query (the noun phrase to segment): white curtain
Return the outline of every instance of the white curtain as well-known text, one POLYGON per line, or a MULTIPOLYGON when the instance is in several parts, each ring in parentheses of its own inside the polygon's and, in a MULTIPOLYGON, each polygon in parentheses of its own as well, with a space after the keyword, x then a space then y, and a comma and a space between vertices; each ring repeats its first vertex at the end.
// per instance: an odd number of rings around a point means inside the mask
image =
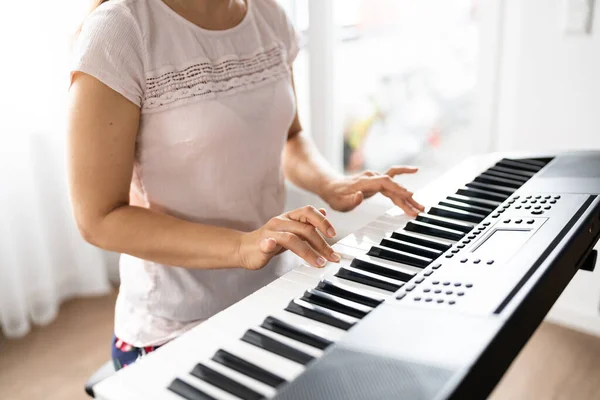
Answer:
POLYGON ((0 6, 0 263, 0 328, 7 337, 18 337, 26 334, 33 324, 46 324, 54 319, 63 300, 74 296, 106 294, 110 288, 107 274, 108 255, 87 244, 81 239, 74 223, 68 198, 65 164, 65 104, 68 85, 69 41, 77 21, 87 7, 86 1, 77 0, 29 0, 14 2, 3 2, 0 6))

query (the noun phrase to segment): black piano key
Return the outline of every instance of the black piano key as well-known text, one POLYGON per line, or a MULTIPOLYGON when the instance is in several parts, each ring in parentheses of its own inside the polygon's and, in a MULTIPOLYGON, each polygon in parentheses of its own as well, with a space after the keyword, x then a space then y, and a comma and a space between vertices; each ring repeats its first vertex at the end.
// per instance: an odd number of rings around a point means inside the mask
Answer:
POLYGON ((513 160, 522 163, 528 164, 539 167, 540 169, 546 166, 549 161, 542 161, 538 159, 517 159, 513 160))
POLYGON ((292 300, 285 309, 285 310, 305 317, 320 322, 345 330, 350 329, 354 324, 354 322, 350 322, 350 320, 339 313, 332 311, 320 306, 297 300, 292 300))
POLYGON ((486 191, 508 196, 515 192, 517 190, 514 188, 504 186, 488 184, 475 181, 468 183, 465 185, 470 188, 474 188, 486 191))
POLYGON ((190 373, 191 375, 242 399, 255 400, 263 399, 264 396, 226 376, 202 364, 197 364, 190 373))
POLYGON ((504 167, 522 170, 537 173, 543 167, 533 165, 515 160, 505 158, 496 163, 496 165, 504 167))
POLYGON ((522 186, 523 182, 515 180, 497 177, 489 174, 484 173, 473 179, 477 182, 494 185, 506 186, 512 188, 517 189, 522 186))
POLYGON ((317 288, 324 292, 332 294, 355 302, 361 304, 371 307, 375 307, 382 303, 384 298, 378 298, 372 297, 364 293, 360 293, 355 289, 342 284, 325 279, 318 282, 317 288))
POLYGON ((169 390, 184 398, 188 400, 216 400, 215 398, 209 395, 197 388, 185 382, 178 378, 177 378, 168 386, 168 390, 169 390))
POLYGON ((308 289, 303 295, 301 299, 309 303, 348 315, 352 317, 360 319, 367 315, 372 309, 372 308, 358 304, 354 304, 349 301, 327 293, 322 292, 316 289, 308 289))
POLYGON ((457 221, 452 221, 445 218, 433 215, 426 213, 422 213, 416 216, 416 220, 438 226, 466 233, 470 232, 474 227, 472 224, 464 223, 457 221))
POLYGON ((490 168, 490 170, 506 173, 513 175, 516 175, 524 177, 528 179, 529 179, 535 175, 535 173, 534 172, 526 171, 495 165, 495 166, 490 168))
POLYGON ((422 256, 431 259, 435 259, 441 255, 443 252, 437 249, 419 245, 405 241, 392 238, 385 238, 381 240, 380 245, 386 247, 422 256))
POLYGON ((352 262, 350 266, 357 269, 362 270, 393 279, 405 282, 409 281, 417 272, 407 268, 396 267, 384 262, 378 262, 374 260, 368 260, 356 257, 352 262))
POLYGON ((460 240, 464 237, 464 233, 462 232, 446 228, 430 224, 419 221, 409 221, 405 227, 405 230, 424 234, 456 241, 460 240))
POLYGON ((263 328, 290 338, 319 349, 324 350, 332 344, 333 342, 315 334, 295 326, 276 318, 269 316, 262 322, 261 327, 263 328))
POLYGON ((429 214, 437 216, 446 217, 469 222, 475 223, 477 224, 485 219, 486 215, 479 214, 455 208, 442 205, 438 205, 430 208, 429 214))
POLYGON ((218 350, 212 358, 212 360, 244 375, 248 376, 269 386, 276 387, 288 381, 243 359, 224 350, 218 350))
POLYGON ((375 274, 349 267, 343 267, 338 270, 334 276, 351 281, 374 287, 392 292, 394 292, 403 286, 404 282, 391 279, 375 274))
POLYGON ((408 231, 401 230, 392 233, 391 238, 395 239, 408 242, 442 251, 443 252, 449 249, 451 246, 450 244, 437 240, 433 238, 425 238, 421 236, 412 233, 408 231))
POLYGON ((241 339, 241 340, 245 342, 293 361, 305 365, 307 364, 314 359, 314 357, 304 352, 287 345, 252 329, 248 329, 241 339))
MULTIPOLYGON (((429 258, 413 254, 399 250, 388 248, 376 245, 375 245, 370 248, 367 255, 391 261, 413 266, 419 268, 423 268, 430 264, 432 260, 429 258)), ((395 278, 393 275, 389 277, 395 278)))
POLYGON ((490 168, 484 172, 487 175, 494 176, 500 178, 512 180, 520 183, 521 185, 525 183, 529 178, 521 175, 511 174, 499 171, 498 171, 494 167, 490 168))
POLYGON ((497 207, 501 205, 502 201, 498 201, 473 197, 468 196, 459 194, 455 194, 453 195, 447 196, 446 200, 459 202, 483 208, 487 208, 490 212, 494 211, 497 207))
POLYGON ((465 196, 494 201, 501 203, 510 196, 507 194, 502 194, 472 187, 464 187, 457 190, 457 194, 465 196))
POLYGON ((490 207, 483 207, 465 203, 464 202, 451 200, 446 199, 439 202, 439 205, 442 206, 465 211, 472 213, 481 215, 486 216, 492 212, 496 208, 490 207))

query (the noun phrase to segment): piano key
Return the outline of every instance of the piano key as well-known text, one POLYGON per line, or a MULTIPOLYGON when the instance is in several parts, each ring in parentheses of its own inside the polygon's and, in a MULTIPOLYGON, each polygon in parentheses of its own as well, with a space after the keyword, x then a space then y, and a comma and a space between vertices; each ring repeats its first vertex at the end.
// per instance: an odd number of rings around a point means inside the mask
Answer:
MULTIPOLYGON (((337 276, 332 275, 325 278, 323 278, 334 283, 343 285, 355 290, 366 293, 373 296, 377 296, 379 298, 384 299, 392 295, 388 290, 386 290, 354 281, 349 280, 341 278, 337 276)), ((349 265, 345 265, 342 267, 349 267, 349 265)))
POLYGON ((495 165, 496 166, 489 168, 494 171, 502 172, 514 175, 522 176, 528 179, 529 179, 535 175, 535 172, 524 171, 522 170, 495 165))
POLYGON ((430 208, 429 210, 429 214, 437 216, 453 218, 453 219, 471 222, 478 224, 485 219, 485 215, 475 213, 442 205, 438 205, 430 208))
POLYGON ((241 340, 260 348, 266 350, 303 365, 307 364, 314 359, 314 357, 290 346, 282 343, 255 330, 249 328, 243 336, 241 340))
POLYGON ((352 260, 357 257, 366 253, 371 245, 370 243, 365 249, 347 246, 337 243, 332 246, 332 249, 338 253, 344 259, 352 260))
POLYGON ((509 197, 509 194, 502 194, 472 187, 465 187, 458 189, 456 193, 460 195, 482 199, 495 201, 501 203, 509 197))
POLYGON ((300 299, 293 299, 284 310, 309 318, 316 320, 341 329, 348 330, 358 321, 357 319, 335 311, 330 310, 320 306, 308 303, 300 299))
POLYGON ((398 250, 421 256, 426 257, 430 259, 435 259, 439 257, 442 253, 442 251, 424 246, 419 245, 405 241, 400 240, 392 238, 385 238, 380 242, 380 246, 398 250))
POLYGON ((347 331, 321 322, 293 313, 281 309, 273 313, 272 316, 285 322, 298 327, 304 329, 333 342, 338 342, 347 331))
MULTIPOLYGON (((378 245, 373 245, 366 255, 370 256, 416 267, 423 268, 431 263, 432 259, 403 251, 385 247, 378 245)), ((352 264, 350 265, 354 266, 356 265, 352 264)), ((359 259, 360 257, 355 258, 359 259)))
POLYGON ((537 173, 543 167, 533 165, 516 160, 508 159, 504 158, 496 163, 496 165, 504 167, 517 169, 530 172, 537 173))
POLYGON ((365 306, 315 289, 308 289, 302 297, 301 299, 309 303, 320 306, 360 319, 367 315, 372 309, 372 307, 365 306))
POLYGON ((497 207, 501 205, 502 201, 497 201, 466 196, 458 194, 447 196, 447 200, 459 202, 464 203, 475 206, 484 208, 489 209, 489 213, 490 212, 494 211, 497 207))
POLYGON ((393 279, 386 278, 386 277, 350 267, 341 267, 334 276, 348 280, 371 286, 389 291, 394 292, 403 286, 404 282, 393 279))
POLYGON ((443 217, 433 215, 426 213, 420 213, 415 220, 439 226, 446 228, 466 233, 470 232, 474 227, 474 225, 463 222, 443 217))
POLYGON ((333 281, 330 278, 322 280, 318 283, 317 288, 326 293, 329 293, 348 300, 371 307, 375 307, 384 301, 384 297, 362 290, 350 286, 350 285, 333 281))
MULTIPOLYGON (((176 377, 173 379, 178 379, 190 386, 197 389, 202 392, 216 399, 223 400, 239 400, 240 397, 233 395, 226 391, 197 378, 187 374, 184 376, 176 377)), ((171 400, 170 396, 163 396, 171 391, 165 389, 165 393, 161 393, 161 400, 167 397, 171 400)), ((180 400, 182 399, 177 396, 173 396, 180 400)), ((155 381, 146 380, 154 383, 154 382, 155 381)))
POLYGON ((202 364, 196 364, 198 365, 189 373, 195 377, 244 400, 259 400, 264 398, 264 396, 252 390, 230 378, 202 364))
POLYGON ((308 287, 312 287, 316 285, 321 279, 310 275, 303 274, 299 272, 294 269, 290 271, 277 280, 288 280, 303 286, 304 288, 308 287))
POLYGON ((434 225, 427 223, 419 221, 410 221, 404 229, 407 231, 415 232, 440 238, 450 239, 456 241, 460 240, 464 237, 464 233, 459 231, 434 225))
POLYGON ((492 212, 495 208, 488 208, 476 206, 462 202, 451 200, 443 200, 439 202, 439 206, 447 207, 452 209, 456 209, 484 216, 486 216, 492 212))
POLYGON ((385 232, 374 228, 363 227, 358 230, 352 235, 349 235, 355 237, 357 241, 363 241, 367 242, 378 243, 383 236, 385 236, 385 232))
POLYGON ((169 390, 188 400, 216 400, 216 398, 207 394, 199 389, 185 382, 178 378, 176 378, 168 387, 169 390))
POLYGON ((227 351, 221 349, 213 356, 212 360, 240 373, 241 373, 261 382, 275 388, 286 382, 286 380, 277 375, 270 372, 250 362, 227 351))
POLYGON ((360 238, 353 234, 350 234, 336 243, 338 243, 347 246, 358 248, 362 248, 364 244, 370 245, 379 243, 381 236, 375 238, 371 238, 374 240, 365 240, 365 237, 360 238))
POLYGON ((498 170, 493 167, 485 171, 485 174, 497 177, 511 180, 519 182, 521 185, 525 183, 529 178, 524 176, 515 174, 511 174, 504 172, 498 170))
POLYGON ((276 395, 277 390, 273 387, 232 369, 220 363, 218 363, 211 359, 201 360, 200 363, 220 374, 259 394, 264 398, 270 398, 276 395))
POLYGON ((354 259, 351 264, 351 267, 389 278, 404 282, 409 281, 415 275, 421 271, 422 269, 391 261, 379 259, 366 255, 354 259))
POLYGON ((324 350, 334 342, 313 333, 308 330, 300 328, 274 317, 270 316, 265 319, 261 325, 262 328, 269 330, 306 344, 317 348, 321 350, 324 350))
POLYGON ((517 159, 513 161, 519 161, 517 162, 528 164, 542 168, 546 166, 548 162, 544 161, 540 161, 542 160, 527 158, 529 159, 517 159))
POLYGON ((392 225, 385 222, 375 220, 366 225, 365 227, 378 229, 384 232, 390 232, 390 235, 394 228, 392 225))
POLYGON ((497 193, 501 195, 505 195, 509 196, 517 190, 514 188, 500 185, 496 185, 488 184, 474 181, 466 184, 467 187, 472 188, 478 189, 490 192, 497 193))
POLYGON ((522 181, 498 177, 487 173, 483 173, 474 179, 474 181, 483 183, 488 184, 504 186, 513 188, 517 189, 523 185, 522 181))
POLYGON ((266 329, 261 326, 256 326, 252 328, 255 331, 282 344, 286 345, 292 348, 308 355, 316 359, 323 355, 323 350, 317 348, 298 341, 290 338, 286 336, 266 329))
POLYGON ((250 362, 267 371, 278 376, 287 381, 295 379, 305 369, 304 365, 295 362, 276 354, 238 339, 234 341, 229 341, 223 344, 222 349, 250 362))
POLYGON ((447 239, 439 238, 434 238, 428 235, 424 235, 419 233, 411 232, 404 230, 393 232, 390 238, 394 239, 404 241, 418 245, 439 250, 443 252, 449 249, 455 242, 447 239))

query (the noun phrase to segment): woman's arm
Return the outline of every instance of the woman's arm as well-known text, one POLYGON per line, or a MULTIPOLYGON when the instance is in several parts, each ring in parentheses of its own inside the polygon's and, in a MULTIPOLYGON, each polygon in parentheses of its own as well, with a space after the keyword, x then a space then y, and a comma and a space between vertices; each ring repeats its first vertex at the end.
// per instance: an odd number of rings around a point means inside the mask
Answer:
POLYGON ((140 258, 165 264, 194 268, 224 268, 243 267, 256 270, 267 264, 270 258, 288 248, 315 266, 323 266, 322 256, 331 261, 338 261, 333 251, 314 229, 326 233, 332 227, 322 213, 312 208, 306 208, 278 216, 258 230, 248 233, 190 222, 143 208, 129 205, 129 192, 134 162, 135 146, 141 112, 137 106, 93 77, 83 73, 77 73, 71 86, 68 132, 68 160, 69 184, 75 219, 84 238, 89 242, 104 249, 133 255, 140 258))
POLYGON ((423 206, 418 203, 412 198, 413 194, 393 180, 394 176, 405 173, 415 173, 418 169, 411 167, 392 167, 384 174, 367 171, 355 176, 346 177, 335 172, 319 152, 311 138, 303 132, 297 112, 288 133, 288 138, 283 155, 284 172, 287 178, 299 187, 317 194, 334 209, 341 211, 350 211, 360 204, 363 200, 379 192, 389 198, 409 215, 415 215, 424 210, 423 206))

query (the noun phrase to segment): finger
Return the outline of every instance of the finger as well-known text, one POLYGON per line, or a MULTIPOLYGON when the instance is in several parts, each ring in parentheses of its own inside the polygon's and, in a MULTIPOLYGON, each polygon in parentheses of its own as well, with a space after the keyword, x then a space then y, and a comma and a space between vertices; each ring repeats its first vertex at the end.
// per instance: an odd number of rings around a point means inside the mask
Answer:
POLYGON ((317 231, 314 226, 296 221, 292 220, 281 220, 276 224, 275 229, 280 232, 289 232, 306 241, 315 250, 330 261, 336 262, 340 261, 340 257, 329 245, 317 231))
POLYGON ((322 208, 321 209, 320 207, 319 212, 325 216, 327 215, 326 209, 322 208))
POLYGON ((410 196, 406 198, 406 201, 415 208, 419 210, 420 211, 424 211, 425 209, 425 207, 421 204, 416 201, 411 194, 410 196))
POLYGON ((317 253, 308 243, 302 240, 294 234, 289 232, 277 232, 275 235, 278 244, 291 251, 311 265, 317 268, 321 268, 325 266, 327 262, 325 258, 317 253))
POLYGON ((391 177, 402 174, 410 174, 415 173, 419 170, 418 169, 417 167, 407 166, 393 166, 387 170, 385 174, 391 177))
POLYGON ((391 193, 387 191, 383 191, 382 194, 387 197, 391 199, 393 203, 402 209, 407 215, 411 216, 415 216, 419 214, 420 210, 416 209, 410 204, 407 201, 407 197, 397 195, 396 193, 391 193))
POLYGON ((400 185, 397 182, 393 181, 391 177, 387 175, 378 176, 369 178, 361 178, 351 185, 354 190, 368 193, 372 193, 381 192, 385 190, 402 195, 406 193, 406 189, 405 189, 400 185))
POLYGON ((288 218, 297 221, 304 223, 308 223, 318 229, 322 233, 326 236, 332 238, 336 236, 336 232, 333 226, 325 216, 320 212, 311 206, 306 206, 287 213, 288 218))

